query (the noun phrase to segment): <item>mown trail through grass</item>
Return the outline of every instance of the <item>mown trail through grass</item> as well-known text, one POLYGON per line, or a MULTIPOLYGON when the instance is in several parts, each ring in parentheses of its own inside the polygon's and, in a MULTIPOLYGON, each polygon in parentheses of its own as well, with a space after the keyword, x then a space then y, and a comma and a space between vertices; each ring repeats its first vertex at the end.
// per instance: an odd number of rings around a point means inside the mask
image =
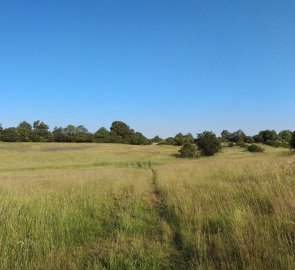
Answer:
POLYGON ((168 228, 170 232, 170 237, 168 240, 174 252, 170 255, 171 269, 189 269, 189 265, 191 258, 193 255, 193 251, 185 247, 183 241, 180 231, 180 224, 176 215, 173 208, 169 208, 168 204, 167 204, 165 196, 158 186, 157 173, 155 168, 151 168, 152 175, 151 182, 151 186, 152 190, 151 199, 152 200, 158 216, 161 221, 165 223, 168 228))

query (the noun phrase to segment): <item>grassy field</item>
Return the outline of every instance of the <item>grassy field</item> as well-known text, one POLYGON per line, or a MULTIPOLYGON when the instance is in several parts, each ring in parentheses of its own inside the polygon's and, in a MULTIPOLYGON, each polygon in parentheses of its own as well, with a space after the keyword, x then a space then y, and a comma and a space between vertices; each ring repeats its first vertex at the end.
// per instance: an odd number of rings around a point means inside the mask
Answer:
POLYGON ((267 147, 265 153, 252 154, 239 147, 225 148, 216 157, 185 160, 177 158, 178 147, 169 146, 140 146, 101 144, 64 144, 0 143, 0 269, 295 269, 295 155, 291 155, 288 150, 267 147))

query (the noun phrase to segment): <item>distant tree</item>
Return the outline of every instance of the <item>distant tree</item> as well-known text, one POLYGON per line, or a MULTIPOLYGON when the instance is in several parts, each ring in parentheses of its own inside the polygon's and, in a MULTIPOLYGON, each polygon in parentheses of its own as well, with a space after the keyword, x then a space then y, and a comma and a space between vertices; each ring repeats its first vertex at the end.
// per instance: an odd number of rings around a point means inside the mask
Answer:
POLYGON ((187 143, 192 143, 194 142, 194 138, 193 138, 192 134, 189 133, 185 135, 181 134, 183 133, 178 133, 174 138, 174 144, 178 145, 179 146, 183 145, 187 143))
POLYGON ((27 122, 23 121, 15 128, 11 128, 3 130, 2 126, 0 124, 0 141, 2 138, 6 141, 20 141, 24 142, 28 141, 39 142, 47 142, 51 141, 60 142, 99 142, 109 143, 111 142, 115 143, 136 144, 149 144, 153 142, 153 140, 149 140, 141 132, 136 132, 123 122, 119 121, 112 122, 111 131, 109 131, 104 128, 99 129, 94 135, 90 132, 82 125, 77 126, 69 125, 64 128, 56 126, 52 132, 49 131, 49 126, 39 120, 33 123, 33 126, 27 122))
POLYGON ((114 143, 133 144, 149 144, 150 142, 142 133, 138 132, 136 132, 128 126, 128 125, 121 121, 114 121, 112 124, 110 129, 111 131, 109 132, 105 129, 104 128, 97 131, 97 133, 93 136, 95 137, 95 141, 108 142, 114 143))
POLYGON ((113 143, 125 144, 129 144, 130 138, 128 137, 123 138, 123 137, 116 134, 115 132, 111 131, 110 132, 110 142, 113 143))
POLYGON ((169 138, 166 138, 164 142, 163 143, 163 144, 170 145, 176 145, 175 138, 171 137, 167 137, 169 138))
POLYGON ((88 134, 89 132, 87 128, 82 125, 80 125, 76 127, 77 133, 84 134, 88 134))
POLYGON ((197 146, 193 143, 188 142, 184 144, 179 151, 181 156, 181 157, 188 158, 194 158, 196 157, 198 152, 197 151, 197 146))
POLYGON ((11 128, 7 128, 2 130, 1 133, 1 140, 5 142, 17 142, 19 139, 19 134, 16 128, 12 127, 11 128))
POLYGON ((281 131, 278 135, 279 139, 289 144, 291 142, 292 138, 292 131, 288 130, 285 130, 281 131))
MULTIPOLYGON (((259 134, 253 137, 256 143, 261 143, 275 147, 288 147, 288 142, 287 142, 278 135, 275 130, 262 130, 264 131, 260 131, 259 134)), ((280 134, 286 139, 288 135, 288 132, 284 131, 280 134)))
POLYGON ((93 141, 93 137, 91 133, 89 132, 87 128, 86 128, 82 125, 78 125, 80 126, 76 127, 76 133, 74 139, 75 142, 89 142, 93 141))
POLYGON ((231 133, 227 130, 223 130, 221 133, 221 137, 223 141, 225 141, 229 140, 229 139, 231 135, 231 133))
POLYGON ((181 133, 179 133, 175 135, 174 139, 174 143, 177 145, 179 145, 179 146, 184 144, 183 139, 184 135, 181 133))
POLYGON ((19 135, 19 141, 24 142, 30 142, 32 138, 32 125, 25 121, 24 121, 20 123, 17 128, 17 131, 19 135))
POLYGON ((49 127, 43 122, 39 120, 33 123, 33 131, 31 137, 32 141, 37 142, 42 142, 51 141, 51 134, 49 131, 49 127))
POLYGON ((58 142, 68 142, 69 140, 62 127, 55 127, 53 131, 52 130, 53 141, 58 142))
POLYGON ((290 143, 290 149, 295 149, 295 131, 292 133, 292 137, 290 143))
POLYGON ((263 137, 261 133, 258 134, 254 136, 253 137, 254 142, 257 143, 263 143, 263 137))
POLYGON ((157 135, 158 136, 156 136, 151 140, 153 144, 154 143, 160 143, 164 140, 161 138, 157 135))
POLYGON ((68 143, 69 142, 73 142, 75 141, 75 137, 77 133, 77 130, 75 126, 73 125, 70 125, 66 126, 63 130, 63 131, 66 137, 68 143))
POLYGON ((196 143, 199 149, 203 155, 208 156, 212 156, 214 155, 221 150, 221 144, 219 140, 213 132, 206 131, 197 135, 196 143))
POLYGON ((184 135, 183 139, 185 143, 194 143, 194 138, 192 134, 190 133, 186 133, 188 134, 184 135))
POLYGON ((137 145, 147 145, 149 144, 149 140, 141 133, 140 132, 137 132, 133 133, 130 137, 130 144, 137 145))
POLYGON ((240 142, 245 140, 246 136, 246 135, 242 130, 238 130, 234 132, 229 135, 228 140, 232 142, 240 142))
POLYGON ((111 137, 110 133, 106 128, 102 127, 94 134, 94 141, 100 143, 110 143, 111 141, 111 137))
POLYGON ((111 129, 111 137, 114 142, 125 143, 129 143, 131 134, 135 133, 134 132, 134 130, 130 129, 130 127, 128 125, 121 121, 114 121, 110 129, 111 129))
POLYGON ((75 127, 77 126, 71 125, 67 125, 63 130, 64 138, 69 142, 79 142, 77 143, 86 142, 90 142, 93 140, 92 136, 86 128, 82 125, 75 127))
POLYGON ((3 128, 1 124, 0 125, 0 142, 2 139, 2 134, 3 128))
POLYGON ((265 131, 260 131, 260 134, 259 132, 258 136, 259 134, 262 139, 262 142, 266 144, 272 145, 275 140, 277 140, 278 137, 276 131, 274 130, 263 130, 265 131))
POLYGON ((247 143, 251 144, 255 142, 253 137, 249 136, 247 136, 244 138, 244 142, 247 143))

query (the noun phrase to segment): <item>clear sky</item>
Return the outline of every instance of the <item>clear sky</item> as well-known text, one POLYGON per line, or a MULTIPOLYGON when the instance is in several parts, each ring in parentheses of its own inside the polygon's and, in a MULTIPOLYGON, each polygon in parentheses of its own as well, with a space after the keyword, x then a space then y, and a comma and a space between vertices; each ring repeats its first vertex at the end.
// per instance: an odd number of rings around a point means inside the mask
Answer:
POLYGON ((113 120, 121 120, 148 136, 160 135, 165 136, 175 135, 179 131, 196 133, 205 130, 219 132, 223 129, 235 130, 242 129, 251 135, 262 129, 295 129, 295 0, 91 0, 25 0, 10 0, 0 2, 0 122, 5 127, 17 125, 22 120, 31 121, 41 119, 52 127, 73 124, 83 124, 92 132, 103 126, 109 127, 113 120))

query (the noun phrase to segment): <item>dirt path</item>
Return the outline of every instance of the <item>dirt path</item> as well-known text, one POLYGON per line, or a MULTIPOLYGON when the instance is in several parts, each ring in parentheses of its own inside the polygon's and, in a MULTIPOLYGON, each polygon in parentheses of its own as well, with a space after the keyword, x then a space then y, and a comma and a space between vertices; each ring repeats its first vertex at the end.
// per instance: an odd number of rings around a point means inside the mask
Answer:
POLYGON ((173 250, 170 261, 172 266, 166 269, 190 269, 190 262, 193 255, 190 249, 184 246, 183 240, 181 236, 180 229, 180 225, 174 209, 169 208, 165 200, 165 196, 164 195, 158 186, 157 173, 155 169, 150 169, 152 173, 152 177, 151 182, 152 191, 151 198, 160 221, 162 221, 168 226, 171 233, 170 236, 170 243, 173 250))

